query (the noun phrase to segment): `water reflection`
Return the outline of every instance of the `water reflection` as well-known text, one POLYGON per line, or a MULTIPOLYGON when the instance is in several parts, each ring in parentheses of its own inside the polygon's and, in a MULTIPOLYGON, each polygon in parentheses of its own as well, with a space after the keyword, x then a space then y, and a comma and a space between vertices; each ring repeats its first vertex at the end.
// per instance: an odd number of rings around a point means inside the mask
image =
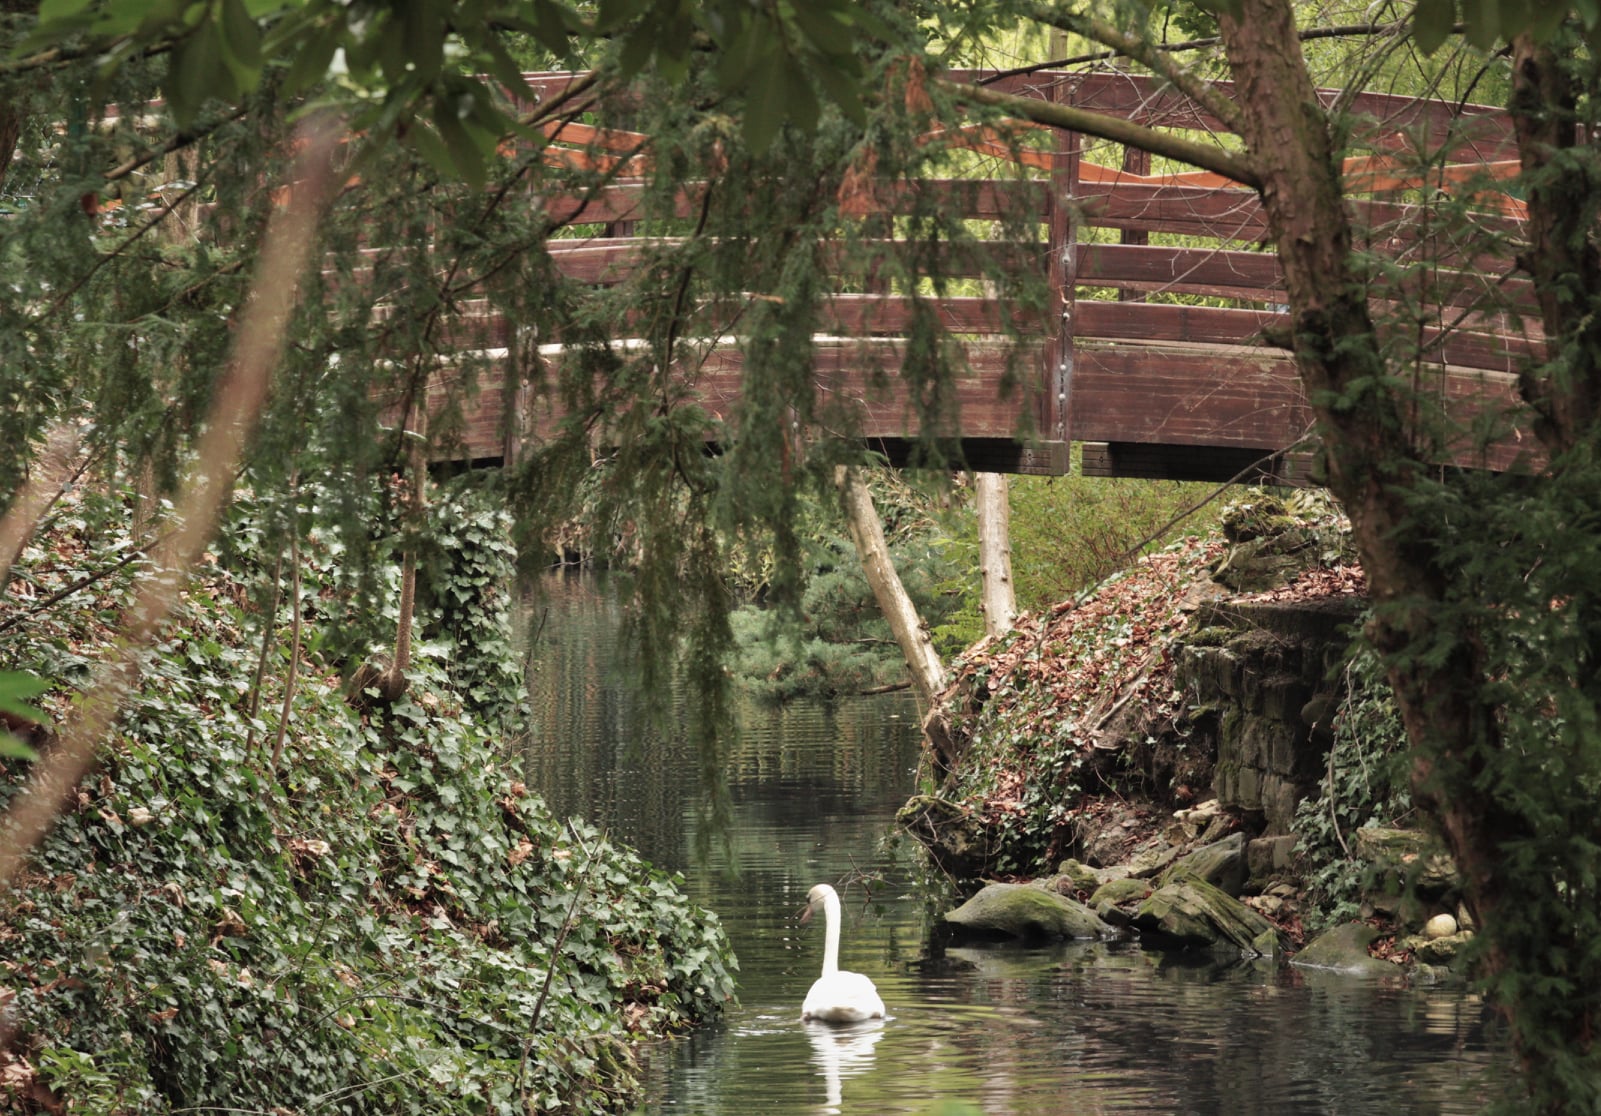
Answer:
POLYGON ((826 1100, 821 1112, 839 1114, 843 1100, 842 1081, 846 1078, 860 1076, 872 1068, 874 1057, 874 1047, 884 1036, 885 1020, 877 1019, 846 1026, 833 1026, 816 1022, 803 1023, 812 1047, 811 1062, 825 1082, 826 1100))
POLYGON ((698 767, 687 745, 643 730, 633 675, 616 653, 617 605, 588 580, 554 580, 532 693, 544 727, 525 760, 529 778, 562 812, 583 813, 661 864, 684 872, 693 898, 721 915, 740 958, 740 1002, 722 1023, 645 1051, 653 1085, 646 1112, 728 1116, 840 1113, 928 1115, 941 1100, 960 1101, 997 1116, 1072 1112, 1478 1114, 1492 1090, 1480 1076, 1502 1058, 1478 1000, 1459 991, 1372 987, 1315 973, 1145 951, 1126 943, 1082 943, 1047 949, 994 948, 929 951, 925 930, 927 912, 892 826, 893 812, 911 791, 918 746, 910 701, 893 696, 745 711, 727 775, 733 825, 726 841, 697 856, 698 767), (817 882, 834 882, 844 903, 841 966, 870 976, 892 1017, 844 1033, 801 1023, 799 1006, 817 972, 823 929, 797 925, 808 889, 817 882))

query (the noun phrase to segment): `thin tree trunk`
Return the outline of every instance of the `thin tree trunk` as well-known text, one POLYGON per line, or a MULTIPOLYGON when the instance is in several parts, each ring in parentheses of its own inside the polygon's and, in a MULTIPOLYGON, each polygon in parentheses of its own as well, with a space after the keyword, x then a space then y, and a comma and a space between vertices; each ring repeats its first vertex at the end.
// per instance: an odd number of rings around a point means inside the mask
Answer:
POLYGON ((870 586, 905 658, 915 689, 924 708, 932 708, 937 694, 943 689, 945 677, 943 664, 933 646, 930 635, 898 576, 890 559, 881 523, 869 491, 855 467, 840 466, 836 470, 836 481, 848 527, 870 586))
POLYGON ((1016 616, 1016 607, 1011 559, 1009 501, 1009 482, 1004 474, 978 473, 976 479, 981 587, 981 609, 984 615, 986 634, 998 639, 1012 629, 1016 616))

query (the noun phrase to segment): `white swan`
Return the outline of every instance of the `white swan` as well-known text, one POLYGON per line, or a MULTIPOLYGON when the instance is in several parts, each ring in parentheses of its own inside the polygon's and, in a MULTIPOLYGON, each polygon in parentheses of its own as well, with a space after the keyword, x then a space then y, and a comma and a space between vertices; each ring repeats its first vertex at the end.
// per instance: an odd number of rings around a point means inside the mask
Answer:
POLYGON ((821 977, 814 982, 803 1003, 802 1019, 833 1023, 856 1023, 872 1018, 884 1018, 886 1008, 871 980, 863 974, 840 970, 838 966, 841 908, 837 892, 828 884, 818 884, 811 889, 802 922, 808 922, 819 906, 823 909, 826 925, 824 958, 821 977))

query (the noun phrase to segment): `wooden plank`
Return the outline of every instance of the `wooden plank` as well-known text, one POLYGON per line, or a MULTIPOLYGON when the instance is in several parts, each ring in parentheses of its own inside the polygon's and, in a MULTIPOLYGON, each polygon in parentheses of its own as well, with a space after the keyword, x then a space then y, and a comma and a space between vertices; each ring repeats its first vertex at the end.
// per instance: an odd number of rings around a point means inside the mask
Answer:
POLYGON ((1292 361, 1270 352, 1209 346, 1168 347, 1081 344, 1074 391, 1073 440, 1287 448, 1310 427, 1311 413, 1292 361))
POLYGON ((1164 292, 1257 301, 1282 301, 1282 272, 1276 255, 1232 250, 1121 244, 1085 244, 1080 247, 1079 284, 1086 286, 1110 286, 1149 292, 1164 292))

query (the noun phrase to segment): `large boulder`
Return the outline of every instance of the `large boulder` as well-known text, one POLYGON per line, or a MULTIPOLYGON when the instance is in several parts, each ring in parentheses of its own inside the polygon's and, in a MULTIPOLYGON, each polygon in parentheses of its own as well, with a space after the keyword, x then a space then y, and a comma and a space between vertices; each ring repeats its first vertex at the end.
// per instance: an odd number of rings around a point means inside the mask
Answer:
POLYGON ((1090 939, 1116 936, 1116 930, 1083 904, 1037 886, 1009 884, 990 884, 958 908, 944 916, 944 923, 950 931, 962 937, 1027 939, 1090 939))
POLYGON ((1265 918, 1218 888, 1201 880, 1187 877, 1162 887, 1141 903, 1134 913, 1133 924, 1140 932, 1174 948, 1236 952, 1252 956, 1268 956, 1276 954, 1280 948, 1278 929, 1265 918))
POLYGON ((1333 928, 1310 943, 1291 960, 1291 964, 1300 967, 1333 971, 1348 975, 1367 978, 1392 977, 1397 975, 1396 966, 1372 957, 1367 949, 1380 934, 1375 928, 1365 923, 1351 922, 1333 928))
POLYGON ((1231 896, 1238 897, 1243 889, 1248 875, 1244 835, 1237 832, 1219 841, 1198 848, 1174 862, 1159 877, 1159 887, 1187 879, 1196 879, 1214 886, 1231 896))

